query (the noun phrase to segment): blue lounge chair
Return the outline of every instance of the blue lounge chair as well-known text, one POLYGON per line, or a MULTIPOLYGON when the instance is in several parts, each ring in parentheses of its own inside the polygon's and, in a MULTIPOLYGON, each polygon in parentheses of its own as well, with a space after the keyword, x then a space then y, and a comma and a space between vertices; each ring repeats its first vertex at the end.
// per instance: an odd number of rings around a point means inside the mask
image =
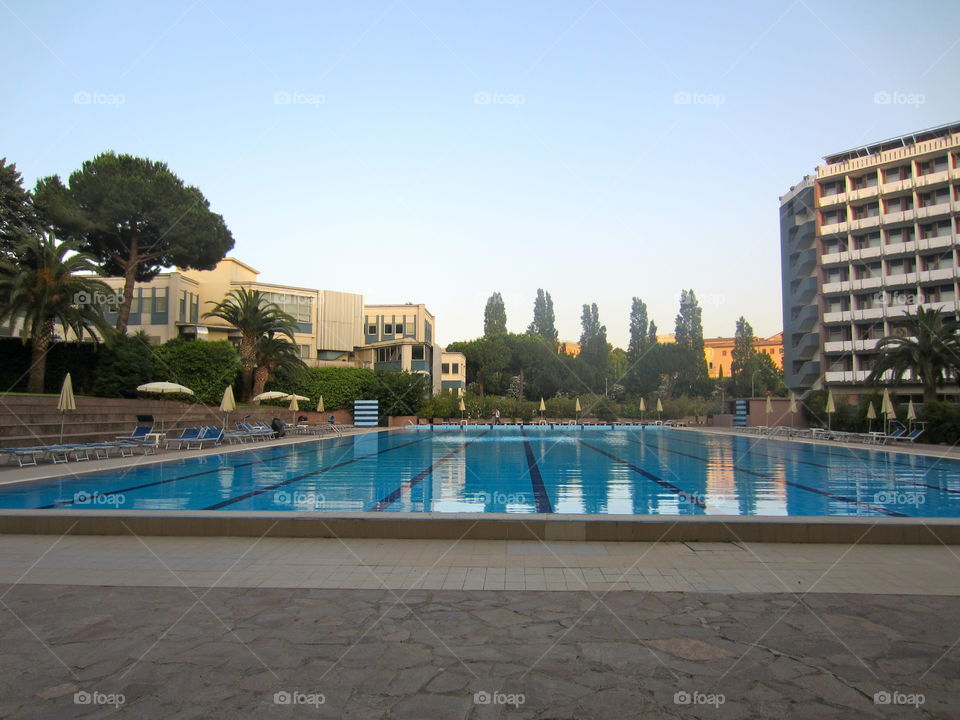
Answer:
POLYGON ((892 439, 899 441, 907 441, 911 443, 915 442, 916 439, 924 433, 924 428, 915 428, 905 435, 901 435, 892 439))
POLYGON ((172 444, 177 444, 177 449, 182 449, 185 443, 199 438, 201 431, 201 427, 191 427, 182 429, 179 437, 166 439, 165 448, 169 449, 172 444))
POLYGON ((217 445, 221 443, 224 438, 224 434, 221 428, 211 426, 207 426, 202 428, 200 433, 196 439, 186 441, 187 448, 202 449, 206 443, 217 445))
POLYGON ((137 415, 137 424, 131 433, 125 436, 116 436, 116 440, 120 441, 127 440, 144 440, 147 434, 153 432, 154 420, 153 415, 137 415))

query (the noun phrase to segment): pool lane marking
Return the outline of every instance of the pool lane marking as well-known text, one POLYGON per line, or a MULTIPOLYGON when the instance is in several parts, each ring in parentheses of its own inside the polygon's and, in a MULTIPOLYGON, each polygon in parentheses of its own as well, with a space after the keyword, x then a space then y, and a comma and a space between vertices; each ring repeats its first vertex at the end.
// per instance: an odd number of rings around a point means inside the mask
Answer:
MULTIPOLYGON (((838 469, 828 465, 782 455, 773 455, 756 451, 752 447, 748 449, 750 453, 763 457, 832 470, 838 469)), ((927 488, 953 494, 960 494, 960 490, 942 487, 932 484, 895 477, 894 482, 907 484, 913 486, 927 488)), ((848 468, 847 471, 864 478, 882 481, 886 481, 889 479, 866 470, 860 471, 854 468, 848 468)), ((705 448, 713 447, 722 449, 721 445, 709 443, 699 443, 692 441, 673 438, 674 441, 705 448)), ((893 460, 889 463, 922 471, 925 475, 935 467, 918 468, 903 462, 893 460)), ((740 436, 733 436, 737 439, 749 440, 749 438, 740 436)), ((731 447, 734 453, 743 454, 731 447)), ((863 450, 863 448, 844 448, 848 449, 863 450)))
MULTIPOLYGON (((233 469, 268 463, 283 458, 316 452, 316 448, 309 449, 280 455, 275 455, 267 459, 263 459, 230 465, 225 464, 213 469, 142 484, 105 492, 97 492, 91 493, 90 498, 113 496, 140 489, 151 487, 219 472, 226 469, 233 469)), ((75 504, 75 500, 66 500, 42 506, 35 509, 51 509, 75 504)), ((352 444, 352 439, 351 442, 332 444, 327 449, 342 447, 352 444)), ((190 458, 181 460, 181 462, 189 462, 190 458)), ((72 479, 77 479, 81 476, 77 476, 72 479)), ((251 450, 245 452, 257 452, 251 450)))
POLYGON ((408 490, 413 488, 440 466, 456 455, 464 451, 471 444, 490 432, 490 430, 486 430, 467 442, 452 450, 438 460, 434 462, 415 476, 404 482, 400 486, 377 502, 370 510, 373 512, 382 512, 394 502, 401 497, 404 490, 408 490))
POLYGON ((279 488, 287 485, 349 465, 396 450, 423 442, 427 438, 420 438, 415 440, 371 453, 296 476, 287 479, 243 494, 207 507, 202 510, 216 510, 279 488))
POLYGON ((583 445, 627 467, 636 473, 679 495, 684 501, 689 502, 703 509, 707 508, 705 503, 699 496, 687 492, 667 481, 659 477, 648 472, 628 461, 590 444, 582 440, 577 440, 583 445))
MULTIPOLYGON (((833 499, 845 502, 893 517, 909 517, 911 516, 875 505, 825 491, 788 480, 784 477, 783 482, 787 485, 833 499)), ((664 448, 659 445, 651 445, 638 440, 631 440, 632 443, 657 450, 690 458, 709 464, 710 459, 675 450, 664 448)), ((768 480, 778 480, 773 477, 740 467, 734 464, 730 466, 736 471, 744 473, 768 480)))
POLYGON ((535 458, 532 451, 532 447, 523 427, 521 425, 521 434, 524 440, 524 448, 535 501, 536 511, 542 514, 549 513, 553 513, 552 504, 546 491, 542 476, 535 458))

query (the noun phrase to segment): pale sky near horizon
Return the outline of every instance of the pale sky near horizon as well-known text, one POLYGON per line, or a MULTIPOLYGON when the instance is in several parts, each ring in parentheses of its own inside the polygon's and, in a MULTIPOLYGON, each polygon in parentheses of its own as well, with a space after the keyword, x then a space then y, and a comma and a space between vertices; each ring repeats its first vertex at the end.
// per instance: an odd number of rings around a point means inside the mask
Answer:
POLYGON ((363 293, 367 302, 424 302, 436 316, 442 343, 480 336, 484 303, 493 290, 504 294, 510 330, 525 330, 538 286, 552 292, 561 339, 578 340, 581 304, 596 302, 612 343, 625 347, 631 296, 641 296, 662 333, 672 332, 681 289, 693 288, 701 298, 706 336, 732 335, 737 317, 744 314, 760 336, 781 330, 778 198, 830 153, 960 119, 955 80, 960 60, 960 3, 791 0, 641 4, 611 0, 471 4, 395 0, 307 3, 172 0, 167 3, 0 0, 0 35, 7 60, 0 86, 6 111, 0 119, 0 155, 17 164, 29 186, 47 174, 67 175, 99 152, 110 149, 165 161, 183 180, 200 188, 234 233, 234 256, 261 270, 262 281, 363 293))

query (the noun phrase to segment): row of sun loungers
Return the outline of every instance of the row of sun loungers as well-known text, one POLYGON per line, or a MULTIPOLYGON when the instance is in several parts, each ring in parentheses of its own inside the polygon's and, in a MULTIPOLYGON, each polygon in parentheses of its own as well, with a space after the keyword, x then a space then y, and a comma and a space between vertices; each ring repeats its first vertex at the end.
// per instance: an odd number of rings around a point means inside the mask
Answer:
POLYGON ((0 448, 0 453, 16 459, 21 467, 33 466, 37 465, 39 460, 49 460, 55 464, 67 462, 71 459, 78 461, 109 458, 112 451, 116 450, 121 457, 132 457, 137 448, 142 449, 145 455, 154 453, 156 449, 155 444, 134 440, 122 440, 122 441, 49 445, 12 448, 0 448))
POLYGON ((758 426, 745 428, 746 431, 766 437, 809 438, 835 441, 848 443, 855 442, 870 444, 884 444, 902 442, 914 442, 924 433, 924 429, 919 427, 909 430, 901 426, 889 433, 878 432, 862 433, 836 431, 819 428, 809 429, 801 429, 781 426, 775 427, 758 426))

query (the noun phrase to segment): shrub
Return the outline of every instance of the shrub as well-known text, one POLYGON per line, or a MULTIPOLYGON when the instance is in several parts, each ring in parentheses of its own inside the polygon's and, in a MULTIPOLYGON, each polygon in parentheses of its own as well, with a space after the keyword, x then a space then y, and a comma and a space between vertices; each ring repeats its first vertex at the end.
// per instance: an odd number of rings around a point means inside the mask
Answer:
POLYGON ((922 442, 956 444, 960 439, 960 405, 948 402, 926 403, 919 414, 919 420, 926 422, 924 435, 922 437, 922 442))
POLYGON ((315 410, 319 397, 323 396, 325 410, 347 409, 352 411, 354 401, 360 399, 375 399, 373 387, 375 382, 373 371, 361 368, 345 367, 325 367, 321 368, 304 368, 294 372, 282 371, 267 385, 267 389, 298 394, 311 399, 299 403, 302 410, 315 410))
POLYGON ((98 353, 95 378, 93 386, 93 394, 102 397, 132 398, 137 396, 136 386, 149 382, 154 374, 153 350, 142 333, 133 336, 119 335, 112 338, 98 353))
POLYGON ((375 399, 379 401, 379 410, 382 418, 389 416, 416 415, 424 405, 425 397, 429 390, 429 377, 423 374, 404 371, 381 371, 374 372, 373 381, 369 384, 368 399, 375 399))
POLYGON ((176 338, 165 343, 156 349, 154 357, 155 379, 179 383, 193 390, 197 401, 211 405, 219 404, 226 386, 235 384, 240 367, 239 354, 229 341, 207 341, 176 338))

